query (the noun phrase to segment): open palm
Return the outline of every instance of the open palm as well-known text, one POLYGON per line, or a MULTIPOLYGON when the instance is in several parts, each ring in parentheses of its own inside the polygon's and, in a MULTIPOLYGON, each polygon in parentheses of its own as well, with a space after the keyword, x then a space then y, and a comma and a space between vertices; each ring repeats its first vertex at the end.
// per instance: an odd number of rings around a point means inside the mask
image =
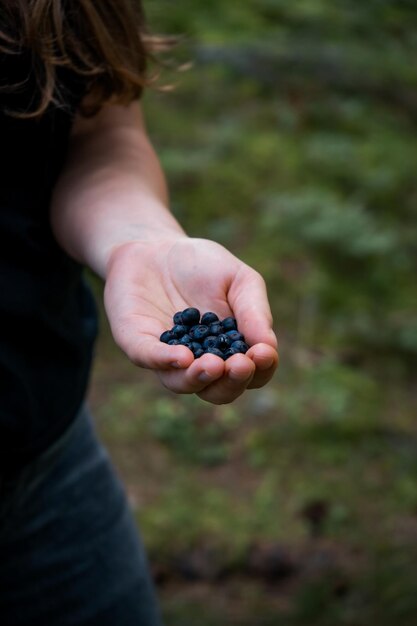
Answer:
POLYGON ((193 239, 186 236, 149 242, 132 242, 114 250, 109 264, 104 294, 106 311, 115 341, 136 365, 154 370, 166 387, 177 393, 196 393, 205 400, 216 403, 231 402, 247 388, 260 387, 270 380, 278 362, 276 338, 272 330, 272 320, 264 282, 260 275, 217 243, 202 239, 193 239), (159 341, 160 334, 172 326, 172 314, 191 306, 203 311, 212 310, 222 318, 233 314, 250 347, 248 353, 234 355, 226 361, 212 354, 205 354, 197 360, 186 346, 169 346, 159 341))

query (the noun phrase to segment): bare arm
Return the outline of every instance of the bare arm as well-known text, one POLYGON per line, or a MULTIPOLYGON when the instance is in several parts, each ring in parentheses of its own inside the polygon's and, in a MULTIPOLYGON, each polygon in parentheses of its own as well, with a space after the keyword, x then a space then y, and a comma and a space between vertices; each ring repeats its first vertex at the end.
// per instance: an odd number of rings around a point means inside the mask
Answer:
POLYGON ((168 193, 165 178, 154 150, 146 132, 140 106, 136 102, 129 107, 115 106, 105 108, 93 118, 76 117, 72 134, 67 164, 56 188, 51 211, 51 219, 55 235, 62 246, 70 255, 90 267, 104 279, 106 275, 106 267, 113 249, 119 245, 134 240, 145 240, 165 236, 185 236, 183 231, 168 209, 168 193))
POLYGON ((260 275, 221 246, 212 241, 189 238, 169 211, 167 187, 158 159, 148 138, 139 106, 136 102, 129 107, 113 106, 105 108, 92 119, 77 118, 73 130, 67 163, 56 186, 51 207, 51 223, 58 242, 74 258, 90 267, 105 280, 105 307, 115 341, 135 365, 153 369, 167 388, 178 393, 196 393, 205 400, 216 403, 230 402, 248 388, 260 387, 270 380, 277 365, 276 339, 272 329, 272 320, 264 282, 260 275), (185 346, 168 346, 159 341, 159 335, 172 324, 172 313, 193 305, 202 310, 213 310, 222 316, 234 314, 251 347, 246 355, 236 354, 224 362, 218 357, 209 353, 196 360, 185 346))

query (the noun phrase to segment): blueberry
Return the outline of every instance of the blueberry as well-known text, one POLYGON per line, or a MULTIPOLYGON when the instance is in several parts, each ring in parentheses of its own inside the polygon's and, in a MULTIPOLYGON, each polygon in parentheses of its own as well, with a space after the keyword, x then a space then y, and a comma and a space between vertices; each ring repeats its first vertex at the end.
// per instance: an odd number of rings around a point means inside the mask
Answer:
POLYGON ((208 325, 209 325, 215 322, 218 322, 219 320, 218 316, 215 313, 211 312, 208 312, 204 313, 201 319, 201 324, 208 325))
POLYGON ((176 324, 171 330, 171 331, 174 335, 176 338, 180 338, 184 335, 189 332, 189 327, 185 325, 181 324, 176 324))
POLYGON ((240 340, 236 341, 235 341, 231 344, 231 348, 237 353, 246 353, 249 347, 246 343, 240 340))
POLYGON ((192 306, 181 311, 176 312, 173 316, 174 325, 172 329, 164 332, 160 335, 160 340, 171 345, 184 345, 192 351, 195 358, 199 358, 206 353, 211 353, 217 355, 225 360, 236 353, 245 353, 249 348, 245 341, 244 335, 238 331, 236 319, 230 316, 225 318, 221 321, 215 313, 208 311, 203 314, 200 322, 200 311, 192 306))
POLYGON ((205 338, 202 344, 203 349, 207 350, 208 348, 217 347, 216 345, 217 341, 217 337, 215 336, 209 336, 205 338))
POLYGON ((224 332, 224 330, 222 324, 219 322, 215 322, 209 325, 210 336, 211 335, 212 335, 216 336, 224 332))
POLYGON ((228 317, 224 319, 221 322, 225 332, 228 331, 233 330, 237 330, 237 326, 236 319, 232 317, 228 317))
POLYGON ((182 345, 186 345, 188 348, 190 344, 191 346, 192 340, 192 339, 190 335, 188 334, 184 334, 179 340, 179 344, 182 345))
POLYGON ((175 325, 179 325, 183 324, 182 316, 182 312, 176 312, 173 317, 173 320, 175 325))
POLYGON ((200 318, 200 311, 195 308, 191 307, 184 310, 181 315, 182 319, 182 323, 191 326, 198 324, 199 324, 200 318))
POLYGON ((216 341, 215 347, 222 351, 223 351, 230 347, 231 343, 230 338, 225 334, 221 334, 217 336, 216 341))
POLYGON ((190 347, 194 354, 198 351, 202 350, 202 347, 200 343, 193 341, 192 341, 190 345, 190 347))
POLYGON ((205 325, 199 325, 195 328, 194 328, 190 334, 193 340, 197 340, 197 341, 201 340, 205 338, 209 335, 209 328, 205 325))
POLYGON ((226 332, 226 334, 230 339, 231 342, 237 341, 244 340, 244 336, 239 331, 235 330, 230 330, 226 332))
POLYGON ((176 338, 174 334, 169 330, 165 331, 160 335, 160 341, 166 343, 167 343, 171 340, 176 338))
POLYGON ((207 353, 213 354, 217 356, 218 356, 223 359, 224 357, 222 351, 216 348, 208 348, 206 352, 207 353))

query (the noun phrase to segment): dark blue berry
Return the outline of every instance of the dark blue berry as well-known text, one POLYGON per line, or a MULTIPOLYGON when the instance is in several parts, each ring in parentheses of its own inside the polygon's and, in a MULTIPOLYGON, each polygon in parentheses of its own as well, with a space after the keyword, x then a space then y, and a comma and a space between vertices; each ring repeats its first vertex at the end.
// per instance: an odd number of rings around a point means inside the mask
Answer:
POLYGON ((195 308, 191 307, 182 311, 182 323, 191 326, 198 324, 199 324, 200 318, 200 311, 195 308))
POLYGON ((175 339, 175 335, 169 330, 165 331, 160 335, 160 341, 166 343, 167 343, 173 339, 175 339))
POLYGON ((214 354, 225 360, 238 353, 245 353, 249 348, 242 333, 237 330, 237 321, 232 317, 228 317, 220 321, 217 315, 210 311, 203 314, 200 321, 200 311, 192 306, 182 311, 176 312, 173 317, 174 327, 161 334, 160 340, 171 345, 183 345, 189 348, 193 353, 195 358, 199 358, 206 353, 214 354))
POLYGON ((181 324, 176 324, 171 330, 171 331, 174 335, 176 338, 180 338, 184 335, 189 332, 189 327, 185 325, 181 324))
POLYGON ((238 340, 240 341, 236 341, 231 344, 231 348, 237 353, 246 353, 249 347, 248 346, 245 342, 238 340))
POLYGON ((182 345, 186 345, 188 348, 190 344, 191 346, 192 340, 192 339, 190 335, 188 334, 184 334, 179 340, 179 344, 182 345))
POLYGON ((235 341, 245 340, 243 334, 236 330, 229 330, 231 331, 227 331, 226 334, 230 339, 231 343, 235 341))
POLYGON ((221 322, 225 332, 228 331, 233 330, 237 330, 237 326, 236 319, 232 317, 228 317, 224 319, 221 322))
POLYGON ((197 341, 201 340, 205 338, 209 335, 209 329, 207 326, 203 325, 199 325, 191 331, 190 330, 190 334, 193 340, 197 340, 197 341))
POLYGON ((223 359, 224 358, 223 355, 222 351, 216 348, 208 348, 206 351, 206 353, 214 354, 214 355, 218 356, 223 359))
POLYGON ((219 322, 215 322, 209 325, 209 329, 210 335, 212 335, 216 336, 224 332, 224 330, 222 324, 219 322))
POLYGON ((174 324, 178 325, 183 324, 182 316, 182 312, 176 312, 173 317, 174 324))
POLYGON ((208 325, 209 325, 215 322, 218 322, 219 320, 218 316, 215 313, 211 312, 208 312, 204 313, 201 319, 201 324, 208 325))
POLYGON ((201 344, 197 342, 193 341, 192 341, 190 345, 190 347, 194 354, 198 351, 200 351, 202 348, 201 344))
POLYGON ((229 338, 226 334, 221 334, 217 336, 216 341, 215 347, 222 351, 226 350, 231 344, 231 342, 229 338))
POLYGON ((215 336, 209 336, 205 338, 202 344, 203 349, 207 350, 209 348, 216 347, 217 337, 215 336))

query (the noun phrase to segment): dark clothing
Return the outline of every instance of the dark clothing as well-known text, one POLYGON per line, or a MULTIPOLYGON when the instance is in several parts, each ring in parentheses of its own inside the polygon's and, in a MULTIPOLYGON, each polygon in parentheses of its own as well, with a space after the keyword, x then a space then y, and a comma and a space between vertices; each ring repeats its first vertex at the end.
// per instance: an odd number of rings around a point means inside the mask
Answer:
POLYGON ((50 225, 49 214, 52 191, 65 161, 74 114, 85 90, 76 77, 65 70, 59 70, 59 87, 65 94, 65 109, 52 104, 41 119, 14 119, 6 114, 5 108, 28 110, 36 90, 29 58, 0 53, 0 137, 4 161, 0 174, 0 626, 159 626, 161 622, 143 547, 123 490, 104 450, 95 437, 89 416, 82 407, 87 386, 97 328, 97 315, 93 297, 83 278, 83 268, 66 254, 55 241, 50 225), (1 90, 1 85, 19 83, 21 87, 8 94, 1 90))
POLYGON ((108 455, 96 438, 88 412, 83 408, 76 420, 54 445, 38 459, 13 475, 0 477, 0 622, 2 626, 160 626, 161 622, 144 551, 122 487, 109 462, 108 455))
POLYGON ((49 209, 52 190, 65 160, 74 112, 83 94, 83 85, 68 70, 59 70, 60 89, 65 90, 68 106, 64 109, 51 105, 42 119, 17 119, 6 114, 5 109, 25 111, 31 107, 36 89, 29 56, 0 53, 0 85, 21 84, 9 93, 0 90, 0 140, 4 160, 0 172, 0 469, 10 465, 21 466, 46 449, 64 430, 77 413, 86 392, 94 342, 97 331, 97 318, 93 298, 83 279, 81 266, 69 257, 54 240, 49 221, 49 209))

